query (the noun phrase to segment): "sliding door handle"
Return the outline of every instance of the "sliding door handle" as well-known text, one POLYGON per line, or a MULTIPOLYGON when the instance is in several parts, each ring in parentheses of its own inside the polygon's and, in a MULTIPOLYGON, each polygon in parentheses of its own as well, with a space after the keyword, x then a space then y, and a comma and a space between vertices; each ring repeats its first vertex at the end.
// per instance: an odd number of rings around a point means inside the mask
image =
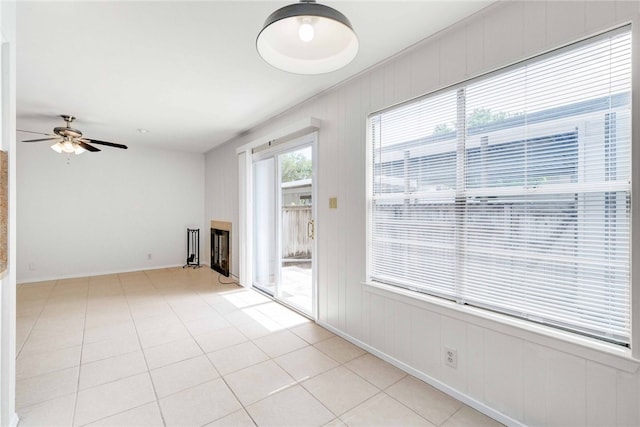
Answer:
POLYGON ((308 238, 313 239, 315 238, 315 227, 314 220, 309 220, 307 224, 307 230, 308 238))

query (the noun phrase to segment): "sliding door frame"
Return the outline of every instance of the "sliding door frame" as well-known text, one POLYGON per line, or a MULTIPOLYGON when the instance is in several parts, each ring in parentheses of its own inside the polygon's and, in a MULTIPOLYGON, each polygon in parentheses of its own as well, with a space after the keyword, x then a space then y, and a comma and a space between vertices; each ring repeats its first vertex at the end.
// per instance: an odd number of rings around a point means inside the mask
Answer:
MULTIPOLYGON (((317 237, 318 226, 317 217, 318 187, 317 183, 318 157, 318 132, 314 129, 310 129, 308 133, 286 141, 280 142, 271 141, 243 152, 239 152, 241 182, 245 185, 244 193, 241 191, 239 216, 244 226, 245 234, 240 236, 242 240, 241 267, 241 284, 246 287, 254 287, 253 279, 254 259, 253 253, 254 247, 253 207, 254 201, 253 163, 273 156, 276 169, 276 196, 277 226, 276 234, 279 240, 277 244, 278 266, 277 280, 280 281, 281 259, 281 214, 279 210, 281 206, 281 193, 279 180, 280 176, 278 156, 304 146, 310 145, 312 150, 312 218, 314 222, 314 237, 312 241, 312 304, 310 313, 302 312, 300 308, 289 304, 279 297, 277 288, 272 297, 279 302, 317 321, 318 311, 317 256, 318 252, 317 237)), ((256 287, 257 290, 264 291, 256 287)))

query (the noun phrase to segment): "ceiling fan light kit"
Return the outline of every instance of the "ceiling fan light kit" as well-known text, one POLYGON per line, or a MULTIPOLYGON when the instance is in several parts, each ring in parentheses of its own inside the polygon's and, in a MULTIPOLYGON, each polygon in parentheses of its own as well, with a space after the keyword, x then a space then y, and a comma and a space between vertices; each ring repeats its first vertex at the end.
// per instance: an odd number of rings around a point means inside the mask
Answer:
POLYGON ((66 153, 70 154, 73 153, 77 155, 84 153, 86 150, 79 145, 73 143, 73 141, 68 140, 63 142, 58 142, 52 145, 51 148, 58 153, 66 153))
POLYGON ((116 148, 127 149, 126 145, 103 141, 93 139, 83 138, 83 133, 77 129, 71 128, 71 124, 76 118, 67 114, 59 116, 66 122, 66 126, 62 127, 55 127, 52 134, 22 130, 17 130, 21 132, 34 133, 47 136, 47 138, 41 138, 29 140, 24 140, 21 142, 30 142, 57 141, 50 147, 58 153, 74 154, 79 155, 86 151, 97 152, 101 150, 89 144, 95 144, 108 146, 116 148))
POLYGON ((313 0, 302 0, 298 3, 289 5, 275 11, 267 19, 257 38, 256 47, 261 57, 267 62, 275 67, 288 72, 300 74, 321 74, 331 72, 344 67, 354 59, 358 51, 359 45, 358 39, 348 18, 338 11, 330 7, 317 3, 313 0))

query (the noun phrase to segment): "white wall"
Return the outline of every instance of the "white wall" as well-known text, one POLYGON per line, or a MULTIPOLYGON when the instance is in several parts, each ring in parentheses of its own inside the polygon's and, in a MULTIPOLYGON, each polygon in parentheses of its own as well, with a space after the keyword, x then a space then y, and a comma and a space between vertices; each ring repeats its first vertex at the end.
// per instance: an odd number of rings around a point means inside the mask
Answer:
POLYGON ((0 276, 0 327, 0 426, 15 426, 18 422, 18 418, 15 412, 15 348, 16 326, 16 152, 15 129, 16 100, 15 87, 16 72, 15 3, 2 1, 0 5, 0 31, 3 41, 1 68, 1 120, 1 149, 8 152, 9 168, 8 175, 9 183, 8 266, 6 271, 0 276))
POLYGON ((67 161, 67 156, 55 153, 46 143, 18 143, 18 278, 18 283, 66 277, 74 277, 169 266, 183 265, 186 261, 186 228, 193 225, 203 230, 204 155, 129 146, 127 151, 105 147, 100 153, 84 153, 67 161))
MULTIPOLYGON (((318 238, 319 321, 389 360, 506 422, 536 425, 640 425, 640 376, 637 362, 593 349, 578 342, 573 343, 480 317, 456 308, 413 299, 361 284, 365 279, 366 244, 365 127, 368 113, 464 80, 557 47, 638 18, 640 1, 532 1, 498 3, 407 51, 330 91, 313 98, 206 155, 205 220, 220 216, 238 223, 237 200, 238 185, 236 147, 310 116, 320 118, 317 234, 318 238), (458 349, 458 370, 444 367, 442 350, 445 345, 458 349), (338 196, 338 209, 327 209, 330 196, 338 196)), ((233 243, 237 249, 237 232, 233 243)))

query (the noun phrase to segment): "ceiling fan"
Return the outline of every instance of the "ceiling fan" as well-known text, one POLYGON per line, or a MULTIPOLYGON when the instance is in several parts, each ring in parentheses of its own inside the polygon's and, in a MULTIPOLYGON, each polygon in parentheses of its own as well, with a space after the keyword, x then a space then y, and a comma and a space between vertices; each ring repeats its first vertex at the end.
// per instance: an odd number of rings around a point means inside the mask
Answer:
POLYGON ((70 153, 80 154, 86 151, 95 152, 101 151, 100 149, 89 144, 103 145, 123 149, 129 148, 125 145, 82 137, 82 131, 70 127, 71 123, 75 120, 75 116, 65 115, 59 115, 66 123, 66 127, 55 127, 52 134, 22 130, 17 130, 20 132, 33 133, 47 136, 49 138, 43 138, 27 140, 21 142, 27 142, 58 141, 50 147, 58 153, 70 153))

